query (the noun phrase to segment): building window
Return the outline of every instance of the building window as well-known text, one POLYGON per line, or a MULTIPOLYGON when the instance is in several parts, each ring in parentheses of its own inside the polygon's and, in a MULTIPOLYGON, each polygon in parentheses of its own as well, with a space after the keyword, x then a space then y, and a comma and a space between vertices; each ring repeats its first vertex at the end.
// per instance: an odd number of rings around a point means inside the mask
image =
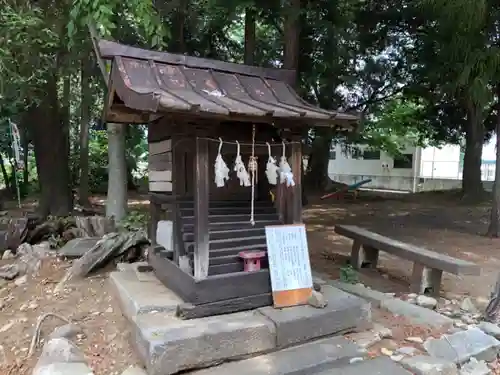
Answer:
POLYGON ((394 162, 393 166, 394 168, 405 169, 411 169, 413 166, 413 154, 404 154, 397 156, 394 158, 394 162))
POLYGON ((362 159, 363 157, 363 153, 359 148, 355 147, 353 147, 351 153, 352 160, 353 159, 362 159))
POLYGON ((336 158, 336 152, 337 151, 334 150, 330 151, 329 158, 331 160, 335 160, 336 158))
POLYGON ((380 155, 381 157, 380 151, 376 150, 367 150, 363 152, 363 159, 368 160, 380 160, 380 155))

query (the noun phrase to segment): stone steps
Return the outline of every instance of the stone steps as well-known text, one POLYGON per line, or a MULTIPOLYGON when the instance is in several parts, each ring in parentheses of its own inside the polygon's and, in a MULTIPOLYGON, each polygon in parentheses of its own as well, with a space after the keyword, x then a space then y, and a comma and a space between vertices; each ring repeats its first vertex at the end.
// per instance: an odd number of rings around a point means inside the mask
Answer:
MULTIPOLYGON (((298 366, 296 370, 283 372, 279 369, 265 374, 315 374, 308 370, 316 365, 318 371, 327 369, 320 364, 336 362, 338 366, 348 365, 352 358, 362 356, 363 351, 353 343, 340 336, 331 337, 346 332, 367 329, 371 324, 371 308, 369 303, 364 300, 327 285, 323 286, 323 294, 329 305, 323 309, 317 309, 310 306, 298 306, 281 310, 270 307, 265 307, 250 311, 190 320, 181 320, 175 316, 176 306, 182 302, 153 276, 140 275, 130 266, 127 271, 113 272, 110 276, 110 281, 115 290, 124 314, 131 323, 132 333, 132 343, 147 369, 149 375, 171 375, 181 371, 188 371, 255 356, 271 356, 283 352, 290 353, 293 349, 308 343, 302 354, 288 355, 303 360, 298 366)), ((282 359, 280 363, 288 362, 282 359)))

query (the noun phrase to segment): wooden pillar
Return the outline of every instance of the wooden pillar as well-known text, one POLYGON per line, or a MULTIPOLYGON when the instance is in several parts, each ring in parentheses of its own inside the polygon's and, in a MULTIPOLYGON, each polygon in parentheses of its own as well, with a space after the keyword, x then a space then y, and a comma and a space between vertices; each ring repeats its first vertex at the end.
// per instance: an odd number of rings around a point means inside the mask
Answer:
POLYGON ((291 146, 291 167, 294 177, 295 186, 293 188, 290 210, 289 220, 293 223, 302 223, 302 154, 302 148, 301 139, 300 135, 295 135, 291 138, 293 142, 291 146))
POLYGON ((195 279, 204 279, 208 276, 209 256, 209 217, 208 219, 209 209, 209 155, 208 140, 197 137, 196 142, 194 160, 194 216, 195 224, 194 228, 195 232, 194 269, 194 275, 195 279))

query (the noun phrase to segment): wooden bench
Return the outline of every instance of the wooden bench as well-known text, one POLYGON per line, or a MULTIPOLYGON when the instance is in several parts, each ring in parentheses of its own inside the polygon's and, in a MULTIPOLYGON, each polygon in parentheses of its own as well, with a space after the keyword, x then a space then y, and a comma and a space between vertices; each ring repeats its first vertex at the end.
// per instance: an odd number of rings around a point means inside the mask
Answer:
POLYGON ((473 263, 434 252, 424 248, 395 240, 356 226, 346 225, 336 225, 335 232, 341 235, 352 239, 353 243, 351 255, 351 265, 357 269, 364 267, 376 268, 378 263, 379 251, 383 251, 407 260, 414 262, 412 275, 410 285, 411 292, 421 294, 429 292, 435 296, 439 296, 443 272, 446 272, 457 275, 480 275, 480 267, 473 263))

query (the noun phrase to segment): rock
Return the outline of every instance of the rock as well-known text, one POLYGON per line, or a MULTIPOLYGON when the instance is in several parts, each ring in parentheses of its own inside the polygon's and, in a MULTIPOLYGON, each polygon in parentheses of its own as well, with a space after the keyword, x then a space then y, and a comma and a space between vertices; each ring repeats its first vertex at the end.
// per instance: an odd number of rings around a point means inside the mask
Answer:
POLYGON ((361 332, 355 333, 349 336, 349 338, 353 341, 360 347, 364 349, 366 349, 374 345, 380 341, 381 341, 381 338, 379 334, 375 332, 369 331, 365 331, 361 332))
POLYGON ((379 335, 381 339, 392 338, 393 336, 391 329, 376 323, 374 323, 373 326, 373 331, 379 335))
POLYGON ((440 358, 460 364, 467 362, 471 357, 475 357, 480 360, 493 361, 497 356, 500 342, 493 337, 486 334, 478 328, 468 329, 468 330, 444 336, 439 339, 431 338, 425 341, 423 346, 431 356, 440 358))
POLYGON ((113 311, 114 311, 112 307, 108 307, 110 308, 107 308, 105 312, 108 313, 113 313, 113 311))
POLYGON ((316 308, 324 308, 327 306, 327 302, 324 297, 322 293, 315 290, 313 290, 311 295, 308 300, 308 304, 316 308))
POLYGON ((7 280, 12 280, 18 276, 20 272, 19 267, 15 264, 8 264, 10 265, 5 265, 1 267, 0 268, 0 278, 7 280))
POLYGON ((24 275, 20 277, 15 280, 14 283, 17 286, 21 286, 25 284, 26 284, 27 280, 27 275, 24 275))
POLYGON ((454 326, 458 328, 463 329, 467 328, 467 324, 460 320, 455 320, 454 322, 454 326))
POLYGON ((480 329, 487 334, 494 337, 498 339, 500 339, 500 327, 496 324, 484 321, 479 323, 478 328, 480 329))
POLYGON ((409 293, 411 294, 407 294, 407 298, 416 299, 418 296, 418 294, 414 293, 409 293))
POLYGON ((48 340, 62 338, 68 339, 71 339, 82 333, 82 331, 81 327, 75 324, 65 324, 67 325, 60 326, 54 329, 54 330, 50 335, 48 340))
POLYGON ((419 356, 405 358, 400 362, 402 366, 416 375, 458 375, 458 370, 456 364, 451 361, 435 358, 428 356, 419 355, 419 356))
POLYGON ((382 354, 390 357, 391 356, 395 353, 394 352, 384 347, 380 349, 381 353, 382 354))
POLYGON ((321 284, 317 282, 313 282, 313 289, 314 291, 321 292, 321 288, 322 288, 321 284))
POLYGON ((76 238, 66 243, 62 248, 57 251, 59 255, 71 258, 75 258, 83 256, 87 252, 94 247, 101 238, 97 237, 85 237, 83 238, 76 238))
POLYGON ((7 331, 13 327, 15 323, 16 322, 10 321, 12 322, 7 323, 1 327, 0 328, 0 333, 3 333, 7 331))
POLYGON ((420 337, 407 337, 405 340, 409 342, 420 344, 423 344, 424 342, 424 340, 420 337))
POLYGON ((351 364, 364 361, 364 358, 362 357, 353 357, 355 358, 351 358, 349 361, 350 365, 351 364))
POLYGON ((477 308, 470 297, 467 297, 461 302, 460 307, 461 310, 471 313, 477 313, 479 312, 477 308))
POLYGON ((126 369, 122 374, 123 375, 147 375, 146 371, 143 369, 136 366, 134 366, 126 369))
POLYGON ((435 298, 423 295, 419 295, 416 299, 416 304, 423 307, 431 309, 434 309, 437 305, 437 301, 435 298))
POLYGON ((33 302, 32 302, 28 304, 28 309, 33 310, 37 309, 39 305, 37 303, 33 302))
POLYGON ((391 360, 395 361, 396 362, 400 362, 402 359, 403 361, 404 355, 400 354, 395 354, 397 355, 392 355, 390 356, 391 360))
POLYGON ((46 342, 43 347, 42 352, 38 360, 36 367, 41 367, 52 364, 57 363, 85 363, 85 359, 83 353, 72 343, 68 340, 64 338, 55 338, 46 342))
POLYGON ((465 324, 469 324, 468 325, 477 323, 477 320, 472 317, 471 315, 467 314, 466 314, 462 316, 462 320, 465 324))
POLYGON ((5 250, 2 256, 2 260, 7 260, 14 259, 15 257, 15 256, 12 252, 11 250, 5 250))
POLYGON ((460 371, 460 375, 487 375, 491 373, 490 369, 484 361, 478 361, 474 358, 470 358, 472 359, 464 365, 462 367, 460 371))
POLYGON ((93 375, 92 370, 84 363, 55 363, 37 367, 35 367, 32 374, 35 375, 93 375))
POLYGON ((413 347, 401 347, 396 350, 396 353, 404 355, 414 355, 418 353, 419 352, 418 349, 417 349, 413 347))

